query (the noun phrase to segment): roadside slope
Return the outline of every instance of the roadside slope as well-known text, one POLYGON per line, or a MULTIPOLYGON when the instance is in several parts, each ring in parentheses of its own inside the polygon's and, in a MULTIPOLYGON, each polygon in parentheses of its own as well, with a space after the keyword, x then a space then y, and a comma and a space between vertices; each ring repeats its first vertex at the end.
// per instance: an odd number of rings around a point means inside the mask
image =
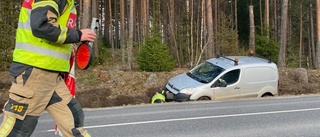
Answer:
MULTIPOLYGON (((76 75, 77 80, 76 93, 76 97, 81 103, 83 107, 88 108, 106 107, 149 103, 150 99, 153 95, 157 88, 162 88, 170 78, 178 74, 189 71, 186 69, 177 69, 171 72, 142 72, 132 71, 110 70, 105 70, 98 68, 92 68, 83 71, 77 70, 76 75)), ((279 75, 280 79, 279 84, 279 96, 284 96, 314 94, 320 94, 320 70, 316 70, 312 69, 308 70, 302 69, 279 69, 279 75)), ((8 92, 7 92, 11 84, 11 79, 8 72, 0 72, 0 106, 3 106, 7 98, 8 92)))

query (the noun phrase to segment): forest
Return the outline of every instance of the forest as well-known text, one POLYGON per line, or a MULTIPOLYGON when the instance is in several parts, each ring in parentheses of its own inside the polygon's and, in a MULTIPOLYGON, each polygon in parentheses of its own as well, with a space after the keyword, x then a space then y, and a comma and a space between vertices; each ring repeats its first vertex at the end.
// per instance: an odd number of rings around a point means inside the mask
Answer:
MULTIPOLYGON (((108 65, 121 64, 126 67, 125 70, 130 70, 139 69, 145 71, 169 71, 175 68, 180 68, 185 67, 190 68, 195 66, 204 60, 221 55, 225 56, 232 55, 248 55, 249 50, 253 50, 256 56, 258 56, 270 59, 280 67, 288 68, 296 68, 300 67, 314 69, 320 69, 320 0, 74 0, 77 7, 78 18, 77 23, 77 29, 89 28, 92 22, 92 18, 97 18, 98 25, 96 27, 98 38, 93 47, 94 58, 93 65, 108 65)), ((15 33, 17 26, 20 8, 23 0, 0 0, 0 43, 1 47, 0 52, 0 70, 8 70, 12 59, 12 54, 15 44, 15 33)))

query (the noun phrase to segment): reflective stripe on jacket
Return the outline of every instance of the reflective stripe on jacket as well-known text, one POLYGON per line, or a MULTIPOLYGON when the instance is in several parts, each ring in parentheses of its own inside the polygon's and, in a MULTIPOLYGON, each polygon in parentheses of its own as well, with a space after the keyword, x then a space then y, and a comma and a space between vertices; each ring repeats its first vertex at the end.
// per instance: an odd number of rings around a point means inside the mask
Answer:
POLYGON ((34 0, 24 0, 20 13, 16 37, 16 44, 15 49, 13 55, 13 61, 32 66, 48 70, 63 72, 68 72, 70 67, 69 61, 71 54, 72 48, 72 44, 63 44, 66 39, 68 30, 67 26, 74 27, 76 16, 76 11, 75 6, 73 2, 68 1, 67 6, 63 13, 59 13, 59 8, 56 2, 52 1, 43 1, 35 3, 34 4, 34 0), (55 42, 50 41, 40 38, 34 36, 31 29, 30 20, 31 10, 45 6, 49 6, 53 8, 58 13, 58 17, 57 22, 59 24, 60 32, 59 36, 55 42))
POLYGON ((152 98, 152 99, 151 103, 153 104, 156 102, 154 101, 158 99, 161 100, 163 102, 165 102, 165 96, 159 93, 160 94, 155 94, 152 98))

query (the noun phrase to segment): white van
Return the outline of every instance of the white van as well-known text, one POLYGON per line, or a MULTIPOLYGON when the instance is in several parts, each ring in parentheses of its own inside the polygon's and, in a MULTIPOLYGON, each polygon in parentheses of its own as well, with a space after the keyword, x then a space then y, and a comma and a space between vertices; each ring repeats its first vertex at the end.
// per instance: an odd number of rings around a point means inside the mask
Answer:
POLYGON ((173 100, 177 101, 200 100, 225 100, 243 98, 263 97, 270 96, 278 96, 278 84, 279 80, 278 71, 276 64, 268 60, 252 56, 230 56, 224 57, 219 55, 218 57, 211 59, 205 61, 189 71, 189 72, 181 74, 170 79, 165 86, 166 90, 174 94, 173 100))

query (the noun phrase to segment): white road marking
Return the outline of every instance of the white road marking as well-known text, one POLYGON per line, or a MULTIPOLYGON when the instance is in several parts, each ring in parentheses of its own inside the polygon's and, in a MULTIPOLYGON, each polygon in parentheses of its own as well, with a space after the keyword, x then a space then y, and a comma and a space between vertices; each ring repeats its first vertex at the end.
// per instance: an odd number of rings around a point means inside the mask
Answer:
MULTIPOLYGON (((282 113, 287 113, 298 112, 313 111, 320 110, 320 108, 311 108, 309 109, 304 109, 292 110, 276 111, 264 112, 252 113, 234 114, 226 115, 208 116, 200 117, 182 118, 175 119, 157 120, 148 121, 134 122, 127 123, 109 124, 105 125, 89 126, 83 127, 86 129, 96 128, 109 127, 121 126, 130 125, 146 124, 153 123, 169 122, 176 121, 185 121, 190 120, 207 119, 219 118, 234 117, 246 116, 257 115, 273 114, 282 113)), ((47 130, 46 132, 51 132, 56 131, 53 129, 49 129, 51 130, 47 130)))

